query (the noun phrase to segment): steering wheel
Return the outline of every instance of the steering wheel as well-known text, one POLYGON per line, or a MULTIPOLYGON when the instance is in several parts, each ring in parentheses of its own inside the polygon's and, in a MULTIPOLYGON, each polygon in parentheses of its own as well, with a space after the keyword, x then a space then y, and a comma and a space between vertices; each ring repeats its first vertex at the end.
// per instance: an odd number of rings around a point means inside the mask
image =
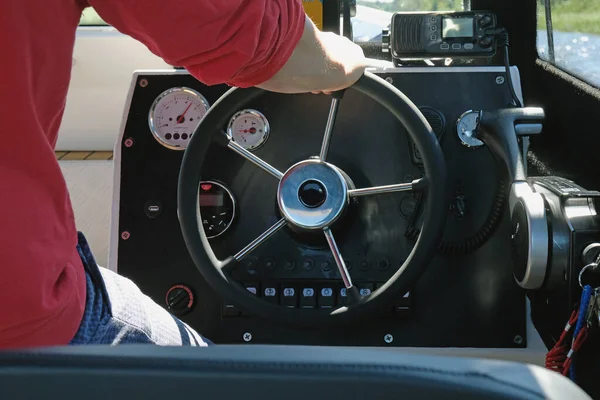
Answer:
MULTIPOLYGON (((417 107, 400 91, 384 80, 367 71, 349 90, 358 90, 381 104, 402 123, 416 144, 423 161, 425 176, 411 182, 356 189, 351 179, 341 169, 327 162, 328 149, 339 105, 344 92, 334 93, 319 155, 297 163, 284 173, 239 145, 223 132, 232 110, 241 109, 244 105, 265 91, 257 88, 232 88, 213 104, 198 126, 184 153, 178 183, 178 214, 184 240, 193 261, 207 282, 218 293, 246 312, 273 321, 296 326, 313 327, 351 322, 384 308, 410 289, 427 266, 436 251, 444 225, 447 205, 446 168, 443 153, 432 129, 417 107), (292 309, 262 300, 233 279, 231 273, 237 263, 285 226, 295 230, 324 234, 347 292, 347 305, 336 309, 292 309), (424 223, 421 233, 405 262, 385 284, 369 295, 362 297, 353 283, 330 228, 343 217, 344 211, 352 206, 351 198, 412 190, 427 190, 427 201, 423 209, 424 223), (200 168, 212 141, 217 141, 278 180, 277 201, 281 219, 237 253, 223 260, 217 259, 209 243, 201 222, 199 202, 199 185, 202 180, 200 168)), ((364 134, 378 134, 376 130, 364 134)))

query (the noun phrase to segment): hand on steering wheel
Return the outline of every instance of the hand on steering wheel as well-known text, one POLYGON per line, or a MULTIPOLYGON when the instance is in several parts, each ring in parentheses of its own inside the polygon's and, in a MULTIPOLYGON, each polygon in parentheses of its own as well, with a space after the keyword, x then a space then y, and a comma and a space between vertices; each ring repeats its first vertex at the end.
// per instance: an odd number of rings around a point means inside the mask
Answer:
POLYGON ((264 91, 258 88, 231 89, 216 102, 202 120, 186 149, 181 166, 178 191, 178 213, 184 239, 193 261, 208 283, 220 294, 245 311, 274 321, 301 326, 319 326, 330 323, 350 322, 379 310, 410 289, 427 266, 437 247, 445 221, 447 198, 445 161, 439 144, 429 124, 415 105, 397 89, 372 73, 367 72, 348 90, 357 90, 379 102, 403 124, 417 146, 423 161, 425 177, 411 182, 364 188, 355 188, 350 177, 337 167, 327 162, 329 145, 343 91, 334 92, 319 155, 300 162, 282 172, 224 135, 220 127, 225 125, 231 110, 238 109, 264 91), (342 281, 348 291, 349 301, 347 306, 331 310, 323 309, 316 310, 290 309, 264 301, 249 292, 240 284, 231 278, 232 267, 285 226, 302 231, 322 231, 335 260, 342 281), (341 218, 344 210, 349 207, 351 198, 411 190, 427 190, 427 200, 424 210, 424 226, 412 251, 400 269, 380 288, 368 296, 361 297, 353 284, 330 228, 341 218), (224 260, 219 260, 215 257, 202 226, 198 206, 199 184, 202 179, 200 169, 212 139, 218 141, 278 180, 277 199, 281 219, 241 250, 224 260))

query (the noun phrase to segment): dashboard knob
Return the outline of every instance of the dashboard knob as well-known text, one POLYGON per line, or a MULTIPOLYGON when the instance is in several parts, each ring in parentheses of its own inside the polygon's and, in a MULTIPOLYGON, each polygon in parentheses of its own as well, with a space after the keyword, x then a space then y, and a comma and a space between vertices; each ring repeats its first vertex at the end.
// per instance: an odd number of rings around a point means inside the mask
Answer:
POLYGON ((175 285, 168 290, 165 299, 168 310, 173 313, 178 315, 182 315, 188 313, 192 308, 194 304, 194 297, 192 292, 190 288, 184 285, 175 285))
POLYGON ((484 37, 479 41, 479 43, 480 47, 485 48, 487 48, 491 46, 493 42, 493 41, 492 37, 488 36, 484 37))
POLYGON ((492 19, 490 16, 486 15, 481 18, 480 23, 482 27, 486 27, 490 25, 492 23, 492 19))

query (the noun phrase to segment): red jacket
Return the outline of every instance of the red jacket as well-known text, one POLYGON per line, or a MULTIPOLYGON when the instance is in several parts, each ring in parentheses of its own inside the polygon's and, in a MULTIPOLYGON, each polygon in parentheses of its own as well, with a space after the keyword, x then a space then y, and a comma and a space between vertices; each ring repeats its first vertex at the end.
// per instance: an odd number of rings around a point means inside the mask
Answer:
POLYGON ((83 8, 89 4, 112 26, 144 43, 149 49, 170 64, 184 66, 197 78, 207 84, 225 83, 242 87, 252 86, 269 79, 284 65, 303 32, 305 14, 300 0, 68 0, 13 0, 0 4, 0 49, 2 56, 0 102, 0 348, 69 344, 80 324, 86 300, 84 271, 76 249, 77 236, 73 212, 66 185, 54 153, 54 148, 65 105, 70 78, 75 33, 83 8))

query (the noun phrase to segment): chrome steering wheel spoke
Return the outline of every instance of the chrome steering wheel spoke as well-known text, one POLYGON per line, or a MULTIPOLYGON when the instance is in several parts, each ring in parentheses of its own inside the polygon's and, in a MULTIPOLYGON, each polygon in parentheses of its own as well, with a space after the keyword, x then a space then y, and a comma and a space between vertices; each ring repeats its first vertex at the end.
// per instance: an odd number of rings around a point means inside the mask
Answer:
POLYGON ((350 275, 338 247, 332 232, 327 226, 323 231, 328 244, 333 256, 342 280, 346 289, 347 305, 355 304, 359 302, 362 297, 358 288, 353 285, 350 275))
POLYGON ((341 96, 339 97, 334 97, 331 102, 330 109, 327 120, 324 134, 321 147, 319 158, 321 161, 325 161, 328 153, 330 142, 336 119, 339 106, 341 100, 341 96))
POLYGON ((233 257, 236 261, 239 261, 259 246, 268 240, 268 239, 285 226, 288 224, 285 218, 281 218, 281 219, 265 231, 250 243, 242 249, 236 253, 233 257))
POLYGON ((399 192, 418 190, 418 191, 426 189, 427 185, 427 182, 425 178, 420 178, 413 181, 409 183, 404 183, 380 186, 369 187, 367 188, 352 189, 348 190, 349 197, 356 197, 380 194, 399 192))
POLYGON ((338 247, 332 232, 329 227, 323 229, 324 234, 337 266, 342 280, 346 289, 349 289, 353 287, 353 284, 351 278, 344 261, 340 251, 338 247))
POLYGON ((229 148, 244 158, 265 171, 273 176, 278 180, 281 180, 283 176, 283 173, 259 157, 244 148, 234 141, 229 137, 228 138, 227 147, 229 148))

